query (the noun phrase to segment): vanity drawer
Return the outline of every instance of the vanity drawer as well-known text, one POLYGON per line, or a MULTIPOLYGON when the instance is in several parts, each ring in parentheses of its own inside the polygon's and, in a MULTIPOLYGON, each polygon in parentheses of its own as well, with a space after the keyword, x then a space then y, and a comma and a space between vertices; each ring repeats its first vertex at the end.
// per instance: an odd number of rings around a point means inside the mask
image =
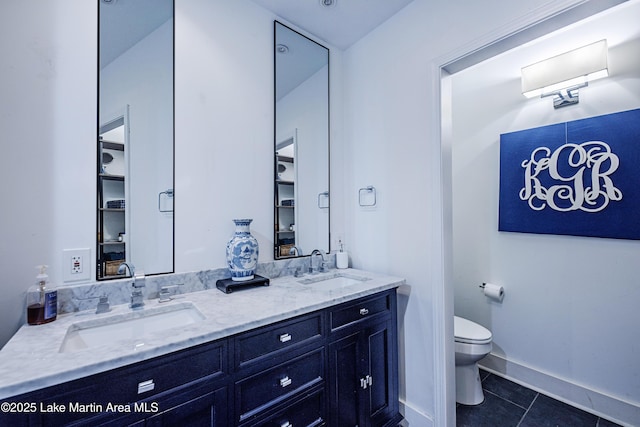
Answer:
POLYGON ((266 418, 258 422, 249 422, 242 427, 266 426, 264 427, 292 427, 297 426, 318 427, 326 425, 325 418, 326 420, 324 389, 320 389, 305 396, 301 399, 289 405, 285 408, 266 418))
POLYGON ((105 379, 106 387, 117 389, 117 395, 118 401, 135 401, 148 398, 157 394, 188 383, 207 377, 212 378, 215 374, 222 376, 227 370, 227 351, 226 340, 198 346, 185 350, 116 370, 105 379))
POLYGON ((344 303, 330 310, 330 326, 332 331, 348 325, 353 324, 373 316, 382 313, 391 313, 391 299, 388 293, 385 294, 359 300, 353 303, 344 303))
POLYGON ((324 378, 324 366, 325 352, 323 347, 288 361, 268 370, 238 381, 235 388, 236 404, 238 421, 244 422, 262 411, 282 402, 298 393, 321 383, 324 378))
POLYGON ((236 365, 237 367, 265 356, 272 356, 273 353, 303 345, 322 338, 323 333, 322 329, 323 321, 322 313, 313 313, 311 315, 300 317, 288 322, 279 323, 275 326, 266 327, 242 334, 236 337, 236 365))

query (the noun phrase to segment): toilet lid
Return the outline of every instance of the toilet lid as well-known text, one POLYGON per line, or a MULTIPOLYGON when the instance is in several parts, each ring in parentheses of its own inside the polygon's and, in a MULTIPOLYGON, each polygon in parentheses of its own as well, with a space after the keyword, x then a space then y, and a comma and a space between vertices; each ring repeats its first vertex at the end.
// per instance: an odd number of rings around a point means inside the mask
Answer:
POLYGON ((454 316, 454 329, 455 341, 464 343, 475 344, 483 344, 491 342, 492 338, 492 334, 489 330, 478 324, 467 319, 456 316, 454 316))

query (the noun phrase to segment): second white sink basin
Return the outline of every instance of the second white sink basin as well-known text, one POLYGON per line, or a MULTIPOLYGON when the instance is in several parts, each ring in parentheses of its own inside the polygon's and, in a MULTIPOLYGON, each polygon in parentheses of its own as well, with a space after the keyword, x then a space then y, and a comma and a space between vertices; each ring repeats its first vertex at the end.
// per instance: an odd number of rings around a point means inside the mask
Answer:
POLYGON ((144 345, 144 338, 151 334, 189 325, 204 320, 205 316, 191 303, 184 302, 174 305, 150 309, 146 309, 99 319, 76 322, 69 327, 61 345, 59 352, 63 353, 76 351, 117 342, 135 347, 144 345))
POLYGON ((370 278, 353 274, 338 272, 312 277, 297 281, 301 284, 308 285, 311 287, 325 290, 342 288, 354 285, 359 284, 365 281, 371 280, 370 278))

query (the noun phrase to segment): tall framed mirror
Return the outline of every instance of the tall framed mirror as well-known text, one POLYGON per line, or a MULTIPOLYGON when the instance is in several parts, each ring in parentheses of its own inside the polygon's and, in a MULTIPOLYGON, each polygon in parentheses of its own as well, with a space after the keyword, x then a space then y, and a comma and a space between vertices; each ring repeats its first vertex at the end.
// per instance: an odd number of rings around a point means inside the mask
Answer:
POLYGON ((325 47, 275 20, 274 29, 275 138, 274 175, 274 259, 308 255, 316 248, 329 252, 329 193, 329 50, 325 47))
POLYGON ((123 262, 127 262, 146 274, 170 273, 174 268, 174 0, 98 0, 99 28, 98 47, 99 59, 98 82, 97 183, 97 280, 118 278, 118 266, 123 262))

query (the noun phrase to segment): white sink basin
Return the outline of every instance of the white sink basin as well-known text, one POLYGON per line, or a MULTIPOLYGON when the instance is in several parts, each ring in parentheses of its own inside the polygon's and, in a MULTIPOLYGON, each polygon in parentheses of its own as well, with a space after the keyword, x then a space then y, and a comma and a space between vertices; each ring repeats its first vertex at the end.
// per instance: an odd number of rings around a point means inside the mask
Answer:
POLYGON ((366 281, 371 280, 370 278, 353 274, 337 272, 328 274, 311 277, 298 281, 300 284, 307 285, 314 288, 324 290, 333 289, 337 289, 359 284, 366 281))
POLYGON ((205 316, 191 303, 184 302, 179 304, 151 309, 144 309, 127 313, 104 318, 77 322, 69 327, 61 345, 59 352, 63 353, 81 350, 97 346, 119 342, 126 346, 130 345, 136 348, 144 345, 144 338, 152 334, 169 330, 174 328, 183 327, 204 320, 205 316))

